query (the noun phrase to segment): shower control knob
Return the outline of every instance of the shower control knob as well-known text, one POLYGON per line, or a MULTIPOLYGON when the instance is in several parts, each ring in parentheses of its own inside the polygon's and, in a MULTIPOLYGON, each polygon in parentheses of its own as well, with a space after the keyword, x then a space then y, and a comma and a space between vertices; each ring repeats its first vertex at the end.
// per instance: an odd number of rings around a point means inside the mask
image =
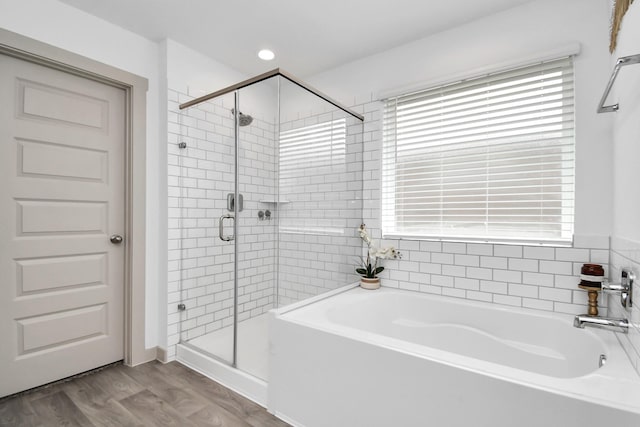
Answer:
POLYGON ((115 234, 110 237, 110 239, 111 243, 116 244, 121 244, 123 241, 123 237, 120 235, 115 234))

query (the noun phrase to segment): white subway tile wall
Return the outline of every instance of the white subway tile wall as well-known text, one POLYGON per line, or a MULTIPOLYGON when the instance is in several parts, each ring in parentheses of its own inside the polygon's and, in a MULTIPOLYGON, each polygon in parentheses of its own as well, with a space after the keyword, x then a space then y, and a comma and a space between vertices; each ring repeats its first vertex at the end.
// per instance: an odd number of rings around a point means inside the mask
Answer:
POLYGON ((279 198, 287 203, 279 203, 279 237, 278 302, 280 306, 308 298, 358 280, 355 270, 362 250, 362 243, 356 231, 362 221, 362 123, 339 110, 327 113, 312 115, 281 123, 280 127, 283 138, 280 154, 279 198), (326 131, 318 133, 321 124, 333 123, 330 139, 326 131), (296 139, 285 146, 284 135, 302 135, 296 139))
MULTIPOLYGON (((617 336, 635 369, 640 375, 640 307, 637 302, 640 295, 640 284, 637 280, 634 284, 633 295, 635 300, 631 308, 623 308, 618 295, 609 295, 609 299, 610 315, 614 317, 623 317, 628 319, 630 324, 628 334, 616 333, 617 336)), ((619 282, 621 278, 621 268, 631 268, 637 277, 640 273, 640 242, 616 237, 612 237, 611 242, 611 273, 610 275, 612 282, 619 282)))
MULTIPOLYGON (((385 260, 386 270, 381 274, 385 286, 491 302, 498 304, 574 314, 587 313, 587 293, 578 288, 581 264, 590 262, 602 264, 607 275, 609 259, 609 236, 585 236, 575 236, 573 248, 518 245, 383 239, 382 245, 393 245, 401 250, 402 260, 385 260)), ((364 221, 377 239, 381 238, 380 202, 381 154, 381 120, 382 103, 372 100, 357 107, 365 112, 364 193, 364 221)), ((600 314, 607 314, 606 300, 600 299, 600 314)))

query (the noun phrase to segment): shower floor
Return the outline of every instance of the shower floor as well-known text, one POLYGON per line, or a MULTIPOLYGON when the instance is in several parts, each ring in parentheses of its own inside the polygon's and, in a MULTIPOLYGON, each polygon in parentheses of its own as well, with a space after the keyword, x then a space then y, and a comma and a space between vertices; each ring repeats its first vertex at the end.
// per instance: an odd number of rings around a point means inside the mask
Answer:
MULTIPOLYGON (((247 373, 266 381, 268 380, 268 321, 266 313, 238 323, 238 344, 237 367, 247 373)), ((229 326, 188 341, 192 345, 231 363, 233 356, 233 327, 229 326)))

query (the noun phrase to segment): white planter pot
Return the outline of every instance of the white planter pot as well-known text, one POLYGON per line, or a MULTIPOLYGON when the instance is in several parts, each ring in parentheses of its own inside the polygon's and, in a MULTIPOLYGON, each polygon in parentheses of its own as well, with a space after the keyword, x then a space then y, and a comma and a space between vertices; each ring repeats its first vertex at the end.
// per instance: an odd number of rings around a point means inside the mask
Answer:
POLYGON ((380 288, 380 278, 369 278, 361 277, 360 282, 360 287, 364 289, 373 290, 380 288))

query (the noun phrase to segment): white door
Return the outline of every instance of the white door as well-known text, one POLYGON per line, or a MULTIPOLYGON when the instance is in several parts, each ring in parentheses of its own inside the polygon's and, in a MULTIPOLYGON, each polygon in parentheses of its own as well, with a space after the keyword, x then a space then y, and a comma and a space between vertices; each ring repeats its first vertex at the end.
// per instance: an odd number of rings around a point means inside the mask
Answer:
POLYGON ((0 54, 0 397, 50 382, 122 359, 124 355, 124 244, 111 243, 110 236, 124 234, 125 95, 123 90, 64 72, 0 54))

